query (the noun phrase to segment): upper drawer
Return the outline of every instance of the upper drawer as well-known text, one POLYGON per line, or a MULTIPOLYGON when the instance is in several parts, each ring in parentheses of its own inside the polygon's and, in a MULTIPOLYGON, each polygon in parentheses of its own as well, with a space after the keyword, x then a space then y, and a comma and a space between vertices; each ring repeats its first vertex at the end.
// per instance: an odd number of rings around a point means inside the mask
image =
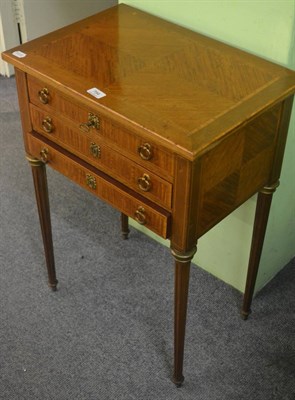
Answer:
POLYGON ((33 129, 86 161, 92 165, 107 173, 134 190, 167 209, 171 209, 172 193, 172 183, 167 181, 121 154, 106 144, 104 138, 91 131, 87 133, 79 131, 76 126, 72 121, 60 117, 54 116, 31 104, 30 109, 33 129))
POLYGON ((148 139, 131 132, 110 119, 98 115, 96 111, 92 109, 85 109, 85 106, 81 106, 72 101, 57 90, 35 78, 28 75, 28 86, 30 102, 52 114, 60 114, 74 122, 78 129, 82 123, 87 130, 86 124, 89 122, 89 113, 94 114, 98 119, 97 127, 92 130, 102 136, 109 142, 111 146, 143 166, 169 180, 172 181, 174 172, 174 158, 173 154, 148 139))

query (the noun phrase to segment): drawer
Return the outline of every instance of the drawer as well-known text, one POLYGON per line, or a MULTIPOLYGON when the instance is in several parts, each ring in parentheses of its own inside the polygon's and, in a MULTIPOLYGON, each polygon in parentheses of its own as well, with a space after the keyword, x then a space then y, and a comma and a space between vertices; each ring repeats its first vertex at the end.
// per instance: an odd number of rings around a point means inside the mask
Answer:
POLYGON ((104 138, 91 131, 87 132, 79 130, 73 122, 64 118, 54 116, 30 104, 31 117, 33 129, 51 140, 82 158, 89 163, 110 175, 147 198, 168 209, 171 209, 172 193, 172 184, 127 158, 112 148, 105 144, 104 138))
POLYGON ((31 155, 37 159, 41 159, 53 168, 106 202, 154 232, 164 238, 168 238, 170 234, 170 213, 149 201, 125 186, 71 154, 62 149, 58 145, 51 143, 46 139, 41 138, 38 134, 28 134, 28 148, 31 155))
POLYGON ((174 155, 160 146, 154 143, 147 134, 140 136, 134 133, 108 118, 99 114, 95 109, 86 109, 85 106, 80 106, 79 102, 74 101, 50 86, 28 75, 28 87, 30 102, 50 114, 59 114, 75 123, 79 130, 80 124, 88 124, 90 112, 98 118, 97 128, 91 129, 96 134, 102 136, 111 146, 143 166, 148 169, 169 180, 172 181, 174 172, 174 155))

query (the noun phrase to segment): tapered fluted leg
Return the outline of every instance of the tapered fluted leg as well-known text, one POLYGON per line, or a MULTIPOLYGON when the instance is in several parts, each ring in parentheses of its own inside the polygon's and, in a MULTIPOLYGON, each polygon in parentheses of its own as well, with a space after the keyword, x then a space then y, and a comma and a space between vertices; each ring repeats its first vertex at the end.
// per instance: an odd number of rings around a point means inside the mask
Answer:
POLYGON ((128 235, 130 231, 129 228, 128 220, 128 216, 122 213, 121 214, 121 232, 123 239, 128 239, 128 235))
POLYGON ((172 253, 175 259, 175 288, 174 329, 174 367, 173 382, 179 387, 184 382, 183 369, 183 359, 184 351, 185 333, 187 309, 188 294, 189 286, 190 264, 196 249, 194 249, 190 252, 184 253, 178 253, 172 249, 172 253))
POLYGON ((51 225, 49 203, 46 170, 45 164, 41 161, 27 156, 27 158, 31 166, 35 191, 36 199, 38 210, 41 229, 43 240, 48 276, 48 285, 55 291, 58 282, 56 278, 56 273, 55 268, 53 248, 51 225))
POLYGON ((266 230, 273 194, 280 182, 278 182, 271 186, 263 188, 258 195, 255 217, 252 240, 247 277, 246 284, 241 315, 243 319, 247 319, 251 311, 251 306, 255 285, 262 251, 266 230))

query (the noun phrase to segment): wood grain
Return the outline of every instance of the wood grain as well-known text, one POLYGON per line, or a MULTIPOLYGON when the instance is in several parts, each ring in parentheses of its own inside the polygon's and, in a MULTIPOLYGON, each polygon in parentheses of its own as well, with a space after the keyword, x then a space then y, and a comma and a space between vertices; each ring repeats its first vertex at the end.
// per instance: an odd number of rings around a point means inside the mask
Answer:
POLYGON ((27 78, 26 74, 22 71, 15 68, 15 76, 17 88, 18 97, 21 119, 23 133, 24 145, 26 151, 28 151, 28 146, 26 133, 32 130, 29 108, 28 90, 27 85, 27 78))
POLYGON ((279 104, 250 122, 238 130, 232 135, 222 141, 201 157, 202 163, 202 182, 200 186, 202 189, 202 195, 200 217, 197 230, 199 235, 202 235, 234 210, 269 182, 269 175, 272 168, 272 164, 279 133, 279 125, 282 105, 279 104))

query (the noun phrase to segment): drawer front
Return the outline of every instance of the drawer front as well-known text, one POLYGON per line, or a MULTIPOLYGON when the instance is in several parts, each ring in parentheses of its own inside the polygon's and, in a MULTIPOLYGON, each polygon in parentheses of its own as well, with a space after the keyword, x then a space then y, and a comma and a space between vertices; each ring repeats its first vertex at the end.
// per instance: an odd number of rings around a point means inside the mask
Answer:
POLYGON ((89 163, 119 180, 147 198, 168 209, 171 209, 172 193, 172 184, 125 157, 115 150, 105 144, 105 140, 100 136, 91 131, 87 133, 76 129, 75 124, 68 120, 61 117, 53 116, 30 104, 31 117, 33 129, 58 144, 82 158, 89 163))
POLYGON ((90 128, 94 133, 103 137, 111 146, 143 166, 148 169, 169 180, 172 181, 174 172, 174 155, 162 148, 146 137, 141 137, 131 132, 127 129, 108 118, 99 115, 95 110, 87 109, 74 102, 55 89, 28 75, 28 86, 30 102, 50 114, 59 114, 75 123, 78 129, 82 123, 86 130, 86 126, 89 121, 89 112, 98 117, 98 127, 94 129, 90 128))
POLYGON ((39 138, 34 134, 28 134, 28 147, 31 155, 37 159, 41 159, 53 168, 106 202, 154 232, 164 238, 168 238, 170 234, 170 214, 165 210, 150 202, 118 182, 75 157, 64 151, 57 146, 39 138))

